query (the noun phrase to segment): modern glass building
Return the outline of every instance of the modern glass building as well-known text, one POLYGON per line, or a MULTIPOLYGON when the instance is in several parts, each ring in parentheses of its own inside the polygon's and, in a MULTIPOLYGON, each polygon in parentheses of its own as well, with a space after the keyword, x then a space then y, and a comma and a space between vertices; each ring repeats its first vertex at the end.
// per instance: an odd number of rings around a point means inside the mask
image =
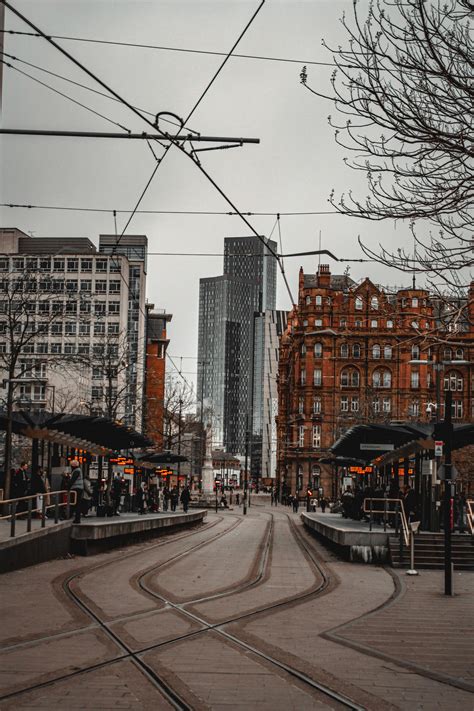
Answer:
MULTIPOLYGON (((276 298, 276 263, 267 246, 257 237, 226 238, 224 246, 224 272, 222 276, 200 279, 198 362, 198 397, 203 405, 203 422, 212 422, 213 448, 220 447, 230 453, 245 455, 246 430, 251 426, 251 415, 253 368, 253 350, 255 319, 254 314, 274 307, 276 298)), ((276 242, 269 242, 270 249, 276 250, 276 242)))

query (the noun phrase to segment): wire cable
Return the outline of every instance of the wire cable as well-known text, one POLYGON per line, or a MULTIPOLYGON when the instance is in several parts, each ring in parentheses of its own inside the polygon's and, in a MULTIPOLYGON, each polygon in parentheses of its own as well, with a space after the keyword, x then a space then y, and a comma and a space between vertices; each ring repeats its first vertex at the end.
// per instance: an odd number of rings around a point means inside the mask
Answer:
MULTIPOLYGON (((136 214, 166 214, 177 215, 200 216, 240 216, 240 214, 248 216, 301 216, 324 215, 341 215, 344 214, 336 210, 328 211, 298 211, 286 212, 282 211, 264 212, 244 211, 240 212, 234 211, 216 211, 194 210, 135 210, 136 214)), ((114 211, 109 208, 95 208, 68 206, 60 206, 6 203, 0 203, 0 207, 47 210, 95 212, 100 213, 110 213, 114 211)), ((133 211, 130 209, 118 209, 114 212, 127 214, 133 211)), ((155 158, 158 159, 155 154, 155 158)))
POLYGON ((131 133, 130 129, 127 128, 115 121, 64 93, 45 83, 26 72, 0 58, 0 63, 24 76, 48 89, 79 106, 98 116, 108 122, 118 127, 127 133, 131 133))
MULTIPOLYGON (((226 52, 175 47, 118 41, 69 36, 55 35, 48 35, 52 38, 70 41, 137 48, 182 53, 198 54, 214 56, 226 56, 226 52)), ((274 62, 334 67, 335 66, 344 66, 348 68, 358 68, 354 65, 336 65, 335 62, 329 62, 291 58, 235 53, 231 58, 255 60, 274 62)), ((3 30, 4 33, 22 35, 41 38, 42 34, 38 32, 25 32, 10 30, 3 30)))

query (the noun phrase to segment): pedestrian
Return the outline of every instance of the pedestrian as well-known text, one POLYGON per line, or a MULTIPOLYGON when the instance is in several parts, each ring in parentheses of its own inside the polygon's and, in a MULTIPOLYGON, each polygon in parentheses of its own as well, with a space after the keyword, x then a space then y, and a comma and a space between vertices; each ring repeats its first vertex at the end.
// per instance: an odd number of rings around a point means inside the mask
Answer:
POLYGON ((164 511, 168 511, 171 496, 170 493, 169 488, 165 485, 163 489, 163 509, 164 511))
POLYGON ((82 498, 84 490, 84 481, 82 471, 80 468, 79 462, 76 458, 71 461, 72 472, 71 470, 70 491, 75 492, 76 498, 74 509, 74 524, 81 524, 81 510, 82 498))
POLYGON ((120 515, 119 511, 121 499, 122 489, 122 483, 119 474, 116 473, 112 481, 111 490, 111 496, 113 511, 113 515, 120 515))
POLYGON ((403 498, 403 504, 405 515, 407 522, 414 520, 416 505, 416 497, 415 492, 410 486, 406 486, 404 491, 403 498))
POLYGON ((137 510, 139 514, 144 514, 144 494, 141 482, 137 488, 135 494, 135 503, 137 510))
POLYGON ((298 495, 295 495, 293 498, 292 502, 293 510, 294 513, 298 513, 299 505, 299 500, 298 495))
POLYGON ((172 512, 175 512, 178 504, 178 491, 176 487, 173 487, 170 493, 171 509, 172 512))
POLYGON ((190 493, 188 486, 185 486, 182 491, 181 493, 180 500, 183 506, 183 509, 184 513, 187 513, 190 499, 191 498, 190 493))
POLYGON ((238 492, 236 492, 236 505, 239 506, 240 504, 240 493, 238 492))
POLYGON ((327 502, 323 495, 320 500, 320 503, 321 511, 324 515, 327 504, 327 502))
POLYGON ((84 477, 84 487, 81 506, 81 511, 83 516, 86 517, 88 516, 91 506, 92 502, 93 491, 91 482, 87 474, 84 477))
MULTIPOLYGON (((30 495, 31 477, 28 471, 28 462, 23 461, 20 466, 15 475, 15 488, 17 492, 16 498, 22 498, 30 495)), ((26 511, 28 505, 26 500, 18 501, 17 511, 26 511)))
POLYGON ((36 509, 35 517, 40 518, 42 514, 43 500, 43 496, 46 492, 46 487, 45 482, 43 476, 43 470, 40 469, 32 474, 31 478, 30 491, 31 496, 36 494, 36 499, 33 499, 33 508, 36 509))

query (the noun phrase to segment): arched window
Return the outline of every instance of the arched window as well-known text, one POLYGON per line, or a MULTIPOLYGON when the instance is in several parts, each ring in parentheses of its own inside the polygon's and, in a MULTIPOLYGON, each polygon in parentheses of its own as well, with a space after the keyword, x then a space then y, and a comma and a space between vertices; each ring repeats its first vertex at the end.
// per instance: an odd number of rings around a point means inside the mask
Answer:
POLYGON ((414 360, 419 360, 420 358, 420 350, 419 346, 415 344, 415 345, 412 346, 411 351, 411 359, 414 360))
POLYGON ((322 304, 322 296, 320 295, 316 295, 315 300, 316 307, 317 306, 321 306, 322 304))
POLYGON ((313 489, 319 489, 320 484, 321 470, 320 466, 318 465, 312 465, 312 485, 313 489))
POLYGON ((352 345, 352 354, 354 358, 360 358, 361 356, 361 348, 360 344, 356 343, 352 345))
POLYGON ((389 360, 392 358, 392 347, 389 345, 385 345, 384 348, 384 359, 389 360))
POLYGON ((450 371, 452 372, 447 373, 444 379, 444 390, 458 391, 462 391, 464 386, 463 383, 463 376, 459 372, 455 371, 450 371))
POLYGON ((358 310, 362 310, 363 308, 363 300, 361 296, 357 296, 355 300, 355 309, 358 310))
POLYGON ((371 309, 376 310, 378 310, 379 306, 379 301, 377 296, 372 296, 370 302, 371 309))
POLYGON ((457 348, 455 354, 455 359, 458 360, 462 360, 464 356, 463 349, 459 348, 457 348))
POLYGON ((318 342, 314 344, 314 357, 317 358, 321 358, 322 356, 322 343, 318 342))
POLYGON ((340 382, 342 387, 358 387, 360 382, 360 378, 358 370, 354 368, 349 367, 342 370, 340 376, 340 382))
POLYGON ((372 348, 372 355, 373 359, 380 359, 381 355, 381 350, 380 345, 376 344, 374 344, 372 348))
POLYGON ((347 343, 343 343, 345 344, 341 344, 340 349, 340 354, 341 358, 347 358, 349 354, 349 347, 347 343))
POLYGON ((451 348, 444 348, 443 355, 443 360, 451 360, 452 358, 452 352, 451 348))
POLYGON ((307 352, 306 346, 307 345, 303 343, 301 347, 301 355, 304 356, 306 355, 306 350, 307 352))
POLYGON ((374 388, 391 388, 391 372, 387 369, 377 369, 373 371, 372 380, 372 384, 374 388))
POLYGON ((306 296, 306 305, 312 304, 311 303, 311 298, 308 294, 308 296, 306 296))

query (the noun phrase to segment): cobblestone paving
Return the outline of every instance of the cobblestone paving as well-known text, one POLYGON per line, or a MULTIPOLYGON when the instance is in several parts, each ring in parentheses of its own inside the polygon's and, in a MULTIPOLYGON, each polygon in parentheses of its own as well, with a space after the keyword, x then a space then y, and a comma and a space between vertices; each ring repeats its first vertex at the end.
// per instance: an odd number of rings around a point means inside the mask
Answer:
MULTIPOLYGON (((164 709, 171 708, 158 689, 132 659, 113 661, 124 652, 95 621, 66 597, 62 584, 67 576, 82 571, 76 590, 117 635, 164 679, 194 709, 266 709, 274 711, 338 708, 338 704, 214 631, 203 631, 201 623, 184 614, 192 605, 172 609, 138 588, 137 578, 145 573, 181 600, 199 597, 227 588, 230 592, 254 579, 259 568, 267 523, 274 515, 274 533, 265 572, 259 583, 229 596, 195 605, 196 613, 218 622, 318 587, 322 578, 301 548, 288 523, 286 508, 254 507, 246 518, 227 511, 222 520, 210 512, 208 521, 216 526, 198 529, 186 537, 168 535, 159 546, 152 542, 87 558, 54 561, 4 575, 0 579, 3 613, 0 629, 0 679, 4 695, 40 683, 39 687, 0 701, 0 709, 164 709), (155 575, 152 569, 206 541, 204 546, 172 562, 155 575), (84 671, 89 666, 99 663, 105 666, 84 671)), ((427 570, 412 580, 398 572, 403 588, 394 596, 394 578, 383 568, 341 562, 303 531, 299 516, 290 515, 330 578, 326 591, 223 627, 235 636, 351 698, 369 711, 473 711, 474 694, 433 677, 442 672, 456 677, 456 683, 472 683, 474 574, 455 574, 455 598, 442 596, 442 573, 427 570), (413 664, 424 666, 426 672, 415 668, 413 664)))

